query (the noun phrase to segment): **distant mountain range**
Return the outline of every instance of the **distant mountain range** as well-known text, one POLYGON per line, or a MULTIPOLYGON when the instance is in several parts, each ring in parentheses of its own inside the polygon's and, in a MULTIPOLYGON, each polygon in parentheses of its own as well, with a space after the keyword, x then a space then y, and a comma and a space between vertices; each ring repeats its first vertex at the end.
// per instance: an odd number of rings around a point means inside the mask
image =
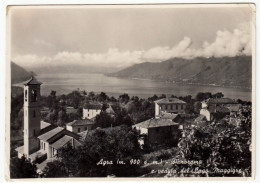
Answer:
POLYGON ((136 64, 134 65, 114 73, 106 74, 109 76, 125 78, 142 79, 146 79, 158 81, 169 82, 182 83, 200 85, 212 85, 219 86, 232 87, 251 88, 252 76, 252 56, 236 56, 238 57, 206 58, 196 58, 188 60, 189 59, 175 58, 171 59, 158 63, 144 62, 146 63, 136 64))
POLYGON ((30 79, 31 77, 31 75, 35 75, 35 74, 26 70, 22 67, 18 65, 13 62, 11 62, 11 83, 13 84, 22 82, 30 79))

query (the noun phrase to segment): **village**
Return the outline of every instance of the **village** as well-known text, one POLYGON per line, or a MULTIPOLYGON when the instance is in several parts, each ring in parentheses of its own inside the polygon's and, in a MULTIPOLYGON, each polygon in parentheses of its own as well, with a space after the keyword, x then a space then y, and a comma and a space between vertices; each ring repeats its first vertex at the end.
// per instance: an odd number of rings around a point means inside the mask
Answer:
MULTIPOLYGON (((127 176, 117 171, 110 170, 108 166, 99 162, 103 159, 112 162, 118 160, 117 155, 110 160, 107 155, 113 152, 114 145, 121 154, 118 157, 129 161, 135 159, 139 161, 138 168, 132 162, 125 166, 127 171, 134 169, 139 171, 130 173, 129 176, 141 176, 145 177, 158 176, 191 176, 192 172, 178 173, 179 169, 187 164, 166 164, 171 158, 180 161, 202 160, 205 166, 209 161, 213 161, 211 170, 195 176, 215 176, 213 169, 220 168, 226 168, 224 161, 229 161, 230 155, 225 154, 227 149, 241 155, 240 162, 233 161, 232 169, 240 166, 243 170, 236 176, 244 176, 250 174, 251 122, 251 102, 227 98, 221 93, 199 93, 194 100, 191 96, 181 97, 163 95, 159 97, 155 95, 147 99, 140 99, 134 95, 131 99, 127 94, 122 94, 118 99, 108 96, 103 92, 99 94, 77 90, 67 95, 56 96, 54 91, 48 96, 41 96, 41 82, 34 77, 25 82, 22 97, 21 111, 23 112, 23 125, 15 128, 22 130, 22 142, 13 144, 12 153, 13 157, 31 163, 33 168, 37 172, 32 176, 41 177, 54 177, 62 175, 54 171, 61 171, 54 168, 57 162, 62 163, 64 167, 71 166, 71 156, 75 156, 74 152, 81 153, 87 149, 91 152, 87 152, 88 156, 93 156, 93 169, 99 172, 101 163, 103 172, 102 176, 127 176), (157 160, 163 162, 155 168, 175 168, 174 174, 170 173, 159 174, 151 170, 156 165, 142 163, 148 160, 157 160), (108 152, 105 154, 102 143, 108 152), (106 135, 105 143, 101 140, 106 135), (109 145, 112 141, 113 147, 109 145), (102 146, 97 148, 96 144, 102 146)), ((89 174, 89 165, 85 164, 84 173, 80 174, 69 168, 65 169, 62 176, 97 176, 95 173, 89 174)), ((79 166, 75 161, 73 166, 79 166)), ((113 165, 121 167, 123 165, 113 165)))

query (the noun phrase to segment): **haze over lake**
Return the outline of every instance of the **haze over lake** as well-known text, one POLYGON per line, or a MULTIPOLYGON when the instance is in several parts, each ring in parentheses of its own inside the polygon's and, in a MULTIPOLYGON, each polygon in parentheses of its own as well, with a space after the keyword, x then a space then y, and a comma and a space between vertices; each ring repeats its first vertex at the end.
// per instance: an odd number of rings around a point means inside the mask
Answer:
POLYGON ((88 92, 92 91, 96 93, 104 92, 110 96, 114 96, 117 97, 123 93, 127 93, 131 96, 135 95, 141 97, 145 98, 155 95, 153 94, 159 95, 164 94, 169 95, 181 96, 192 95, 194 98, 198 92, 212 92, 210 93, 222 92, 225 96, 230 98, 235 99, 251 100, 251 90, 249 89, 234 88, 222 87, 209 86, 187 85, 176 83, 170 83, 147 80, 131 79, 125 79, 113 77, 109 77, 104 75, 100 73, 92 73, 60 74, 51 74, 38 74, 37 79, 43 83, 42 88, 42 94, 47 95, 53 90, 57 91, 58 95, 62 94, 66 94, 72 91, 77 89, 84 90, 88 92))

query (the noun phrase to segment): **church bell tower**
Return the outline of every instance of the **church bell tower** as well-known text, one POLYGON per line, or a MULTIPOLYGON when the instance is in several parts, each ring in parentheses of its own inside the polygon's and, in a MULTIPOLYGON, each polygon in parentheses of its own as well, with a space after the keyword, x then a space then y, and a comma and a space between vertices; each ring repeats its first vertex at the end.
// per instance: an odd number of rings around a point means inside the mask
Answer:
POLYGON ((40 87, 42 83, 38 81, 32 75, 32 78, 28 81, 24 83, 24 152, 25 156, 27 156, 36 151, 39 150, 39 144, 40 146, 39 139, 36 137, 39 135, 40 131, 40 124, 41 116, 40 111, 41 107, 40 98, 40 87))

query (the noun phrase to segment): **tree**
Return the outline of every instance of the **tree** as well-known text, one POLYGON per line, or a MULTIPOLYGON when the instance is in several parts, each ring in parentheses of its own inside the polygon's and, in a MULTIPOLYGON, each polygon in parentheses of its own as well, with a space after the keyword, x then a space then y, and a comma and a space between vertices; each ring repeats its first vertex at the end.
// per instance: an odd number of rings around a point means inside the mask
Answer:
POLYGON ((98 96, 98 101, 101 102, 107 101, 109 97, 105 94, 107 93, 101 92, 98 96))
POLYGON ((83 92, 82 92, 85 97, 87 94, 87 93, 84 89, 83 92))
POLYGON ((26 156, 22 156, 20 160, 18 157, 11 158, 10 163, 10 177, 13 178, 34 178, 38 177, 37 170, 37 168, 35 164, 33 164, 24 157, 26 156))
POLYGON ((112 124, 113 126, 114 120, 109 114, 108 115, 105 111, 101 111, 101 113, 96 116, 95 127, 100 127, 102 128, 111 127, 112 124))
POLYGON ((111 98, 110 96, 110 101, 113 102, 117 102, 117 100, 113 95, 111 98))
POLYGON ((223 98, 224 96, 225 95, 221 92, 220 92, 213 94, 212 97, 215 98, 223 98))
POLYGON ((43 171, 43 177, 50 178, 57 177, 55 178, 60 177, 68 177, 69 175, 63 162, 56 160, 52 162, 48 162, 46 166, 43 171))
POLYGON ((125 126, 120 126, 113 128, 107 128, 106 130, 98 129, 94 130, 93 133, 89 134, 85 141, 84 145, 74 149, 70 146, 64 147, 59 150, 56 156, 58 160, 52 163, 48 164, 44 172, 45 177, 90 177, 105 177, 112 174, 118 177, 132 177, 140 176, 142 168, 141 168, 140 164, 131 164, 130 161, 132 159, 138 159, 142 160, 141 155, 141 150, 138 142, 139 134, 136 130, 132 130, 132 129, 125 126), (108 165, 98 164, 101 159, 114 162, 112 165, 108 165), (119 159, 125 162, 125 165, 120 165, 115 162, 119 159))
POLYGON ((105 131, 100 129, 98 129, 90 136, 86 140, 85 148, 87 148, 90 156, 98 162, 101 159, 110 160, 114 162, 113 164, 105 167, 106 175, 110 175, 112 174, 118 177, 125 177, 138 176, 141 168, 139 164, 130 164, 130 159, 138 159, 142 160, 141 155, 141 151, 140 146, 138 142, 139 134, 137 131, 125 126, 120 126, 115 128, 109 129, 105 131), (115 163, 119 159, 126 163, 123 165, 119 165, 115 163))
POLYGON ((120 103, 125 103, 125 104, 129 102, 130 98, 128 94, 125 93, 121 95, 120 94, 119 99, 120 103))
POLYGON ((158 98, 161 99, 166 98, 166 96, 167 95, 163 94, 158 98))
POLYGON ((109 104, 105 103, 102 105, 102 107, 101 111, 106 111, 107 108, 109 108, 109 104))
POLYGON ((88 97, 92 100, 94 100, 95 96, 95 94, 92 90, 90 93, 89 91, 88 97))
POLYGON ((80 117, 84 116, 83 115, 83 108, 81 107, 77 109, 77 115, 80 117))
POLYGON ((137 96, 132 96, 131 100, 135 102, 136 103, 140 102, 139 101, 139 97, 137 96))
POLYGON ((148 98, 149 101, 154 101, 158 100, 158 96, 157 95, 153 95, 153 96, 148 98))
POLYGON ((114 125, 115 126, 124 125, 122 124, 129 126, 133 125, 132 124, 132 120, 131 117, 130 117, 125 109, 121 109, 121 110, 116 112, 115 120, 114 125))
POLYGON ((182 174, 178 172, 183 168, 188 168, 193 169, 197 168, 202 169, 208 168, 207 172, 200 175, 199 176, 207 176, 211 177, 222 176, 251 176, 251 153, 249 148, 250 144, 251 136, 251 125, 252 124, 248 123, 248 127, 244 128, 240 126, 233 125, 225 120, 219 120, 212 123, 207 123, 203 126, 199 125, 198 126, 190 127, 185 128, 183 132, 184 136, 182 137, 178 146, 180 150, 181 158, 184 160, 199 160, 202 162, 197 165, 174 165, 170 168, 173 168, 177 170, 177 176, 198 176, 193 173, 191 172, 187 174, 182 174), (218 169, 227 169, 240 170, 230 174, 220 173, 215 170, 218 169), (249 130, 244 130, 247 128, 249 130))
POLYGON ((67 123, 68 121, 68 117, 66 111, 66 110, 67 109, 63 108, 58 112, 58 116, 57 125, 63 127, 66 121, 67 123))
POLYGON ((11 121, 10 119, 11 125, 11 132, 12 134, 13 130, 18 130, 22 129, 23 123, 23 103, 24 97, 23 93, 14 97, 11 97, 11 121))
POLYGON ((200 112, 201 106, 202 108, 201 102, 197 101, 194 103, 194 113, 195 111, 198 115, 200 112))
MULTIPOLYGON (((186 115, 187 114, 191 114, 194 113, 194 105, 190 103, 187 103, 185 110, 186 115)), ((196 110, 198 110, 197 108, 196 110)))
POLYGON ((208 98, 212 98, 212 94, 209 92, 204 92, 206 93, 200 92, 196 95, 196 100, 198 101, 202 101, 208 99, 208 98))
POLYGON ((67 95, 69 103, 68 101, 68 103, 76 109, 80 106, 80 101, 81 101, 85 98, 83 97, 82 97, 79 91, 75 90, 73 91, 67 95))
POLYGON ((58 101, 56 95, 56 91, 54 91, 52 90, 50 94, 47 98, 46 101, 47 99, 47 104, 50 109, 57 109, 57 105, 58 101))

